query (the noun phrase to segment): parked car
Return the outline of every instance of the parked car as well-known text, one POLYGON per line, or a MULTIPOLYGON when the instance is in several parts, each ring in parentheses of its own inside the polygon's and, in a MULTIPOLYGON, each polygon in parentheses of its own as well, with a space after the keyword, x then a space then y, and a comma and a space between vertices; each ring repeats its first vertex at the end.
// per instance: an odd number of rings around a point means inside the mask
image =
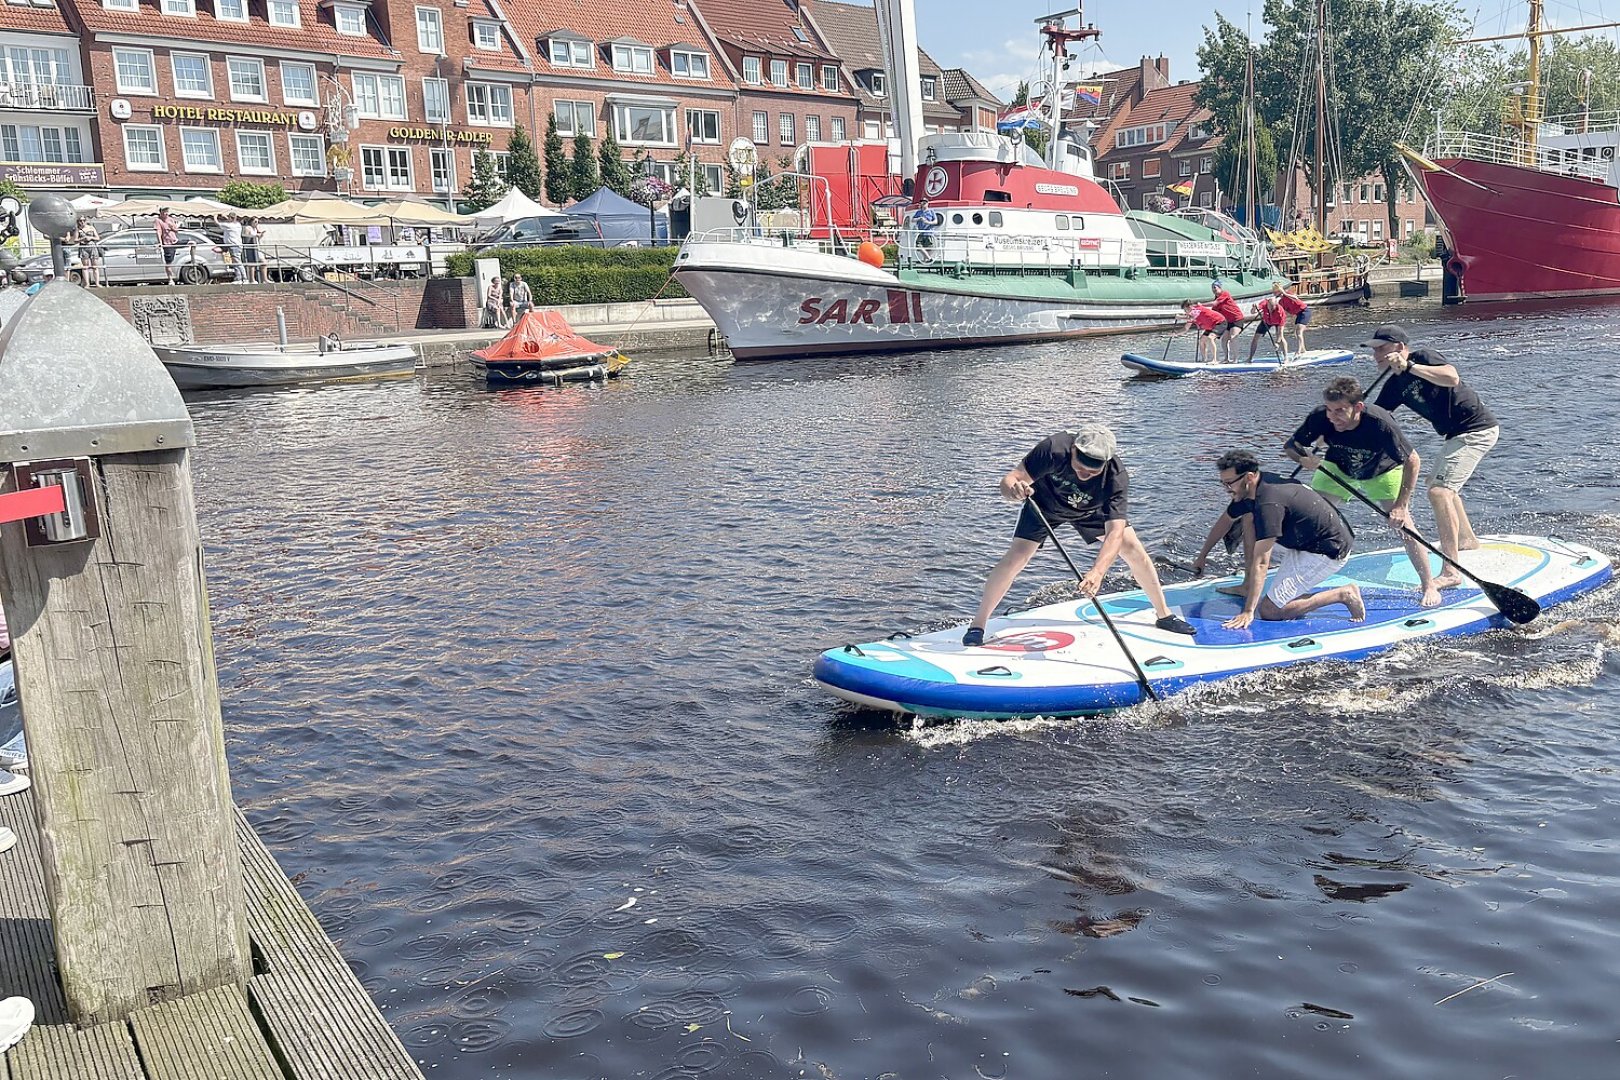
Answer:
POLYGON ((472 246, 475 251, 487 248, 508 248, 531 247, 555 244, 572 244, 599 247, 609 246, 599 234, 593 219, 562 216, 546 216, 521 218, 502 224, 490 233, 478 239, 472 246))
MULTIPOLYGON (((164 284, 167 280, 162 249, 153 228, 130 228, 104 236, 100 242, 102 252, 101 279, 108 283, 131 284, 164 284)), ((174 279, 184 284, 194 285, 234 278, 234 268, 226 263, 215 239, 201 229, 189 228, 179 231, 180 244, 174 260, 174 279)), ((24 260, 10 272, 13 280, 24 285, 41 280, 52 262, 49 253, 24 260)), ((66 250, 70 278, 78 283, 83 281, 83 265, 77 245, 68 244, 66 250)))

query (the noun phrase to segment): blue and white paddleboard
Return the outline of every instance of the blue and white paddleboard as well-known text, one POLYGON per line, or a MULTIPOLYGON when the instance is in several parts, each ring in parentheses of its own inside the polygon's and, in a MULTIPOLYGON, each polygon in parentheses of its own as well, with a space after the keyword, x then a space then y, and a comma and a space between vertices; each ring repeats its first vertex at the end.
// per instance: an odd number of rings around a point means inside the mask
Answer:
MULTIPOLYGON (((1003 718, 1089 714, 1136 704, 1145 697, 1133 671, 1090 601, 1071 600, 991 620, 983 647, 962 646, 963 627, 827 650, 815 661, 814 678, 839 697, 870 707, 926 716, 1003 718)), ((1299 621, 1255 622, 1243 631, 1226 630, 1222 623, 1240 610, 1240 600, 1215 591, 1236 578, 1207 579, 1165 587, 1168 604, 1197 628, 1196 638, 1158 630, 1150 604, 1140 590, 1103 596, 1107 611, 1160 698, 1188 687, 1270 667, 1324 659, 1355 660, 1417 638, 1475 633, 1508 624, 1472 583, 1443 591, 1444 603, 1436 608, 1420 608, 1415 574, 1402 548, 1357 554, 1323 588, 1359 583, 1368 614, 1362 623, 1352 623, 1344 606, 1326 607, 1299 621)), ((1518 589, 1548 607, 1599 587, 1613 575, 1608 556, 1579 544, 1522 536, 1487 536, 1480 549, 1463 553, 1462 564, 1482 579, 1518 589)))
POLYGON ((1263 374, 1312 367, 1346 363, 1353 360, 1355 354, 1346 350, 1308 350, 1290 355, 1285 362, 1275 358, 1265 361, 1222 363, 1202 363, 1166 360, 1134 354, 1123 354, 1120 360, 1124 366, 1142 374, 1169 376, 1185 376, 1201 374, 1263 374))

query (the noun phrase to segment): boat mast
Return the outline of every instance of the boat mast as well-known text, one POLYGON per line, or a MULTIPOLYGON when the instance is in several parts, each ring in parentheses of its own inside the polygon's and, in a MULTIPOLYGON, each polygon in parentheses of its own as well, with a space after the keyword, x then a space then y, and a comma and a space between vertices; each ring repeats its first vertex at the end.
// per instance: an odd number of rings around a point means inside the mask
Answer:
POLYGON ((1069 56, 1067 43, 1100 36, 1100 32, 1093 26, 1082 26, 1074 31, 1067 29, 1065 21, 1069 16, 1083 17, 1083 8, 1076 8, 1046 15, 1033 20, 1039 25, 1052 53, 1053 71, 1046 102, 1050 125, 1046 157, 1047 167, 1056 170, 1060 168, 1060 145, 1063 82, 1069 56))
POLYGON ((918 164, 918 140, 924 130, 914 0, 876 0, 875 11, 888 84, 888 91, 899 154, 899 175, 909 195, 916 175, 918 164))
POLYGON ((1244 122, 1244 148, 1247 161, 1244 178, 1246 188, 1245 203, 1246 211, 1245 224, 1258 236, 1262 236, 1260 224, 1257 219, 1257 204, 1258 170, 1253 47, 1251 39, 1247 44, 1246 57, 1245 113, 1244 122))
POLYGON ((1326 137, 1327 90, 1326 86, 1325 33, 1326 0, 1317 0, 1316 25, 1316 107, 1313 174, 1313 192, 1315 226, 1320 235, 1326 236, 1326 192, 1328 188, 1328 179, 1324 173, 1324 157, 1323 153, 1326 137))
POLYGON ((1529 0, 1528 44, 1528 84, 1526 88, 1521 119, 1522 129, 1523 163, 1532 166, 1535 162, 1540 120, 1540 100, 1539 84, 1541 49, 1541 19, 1543 0, 1529 0))

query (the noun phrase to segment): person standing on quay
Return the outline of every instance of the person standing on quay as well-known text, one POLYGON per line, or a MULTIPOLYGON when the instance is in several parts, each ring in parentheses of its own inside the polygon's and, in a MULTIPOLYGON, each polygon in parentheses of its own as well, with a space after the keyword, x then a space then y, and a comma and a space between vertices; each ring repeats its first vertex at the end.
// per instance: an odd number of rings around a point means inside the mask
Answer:
MULTIPOLYGON (((1408 332, 1399 325, 1380 326, 1362 347, 1370 347, 1379 369, 1391 373, 1374 404, 1390 412, 1404 405, 1428 421, 1443 440, 1440 465, 1429 476, 1428 495, 1435 514, 1441 550, 1454 561, 1460 550, 1475 550, 1481 545, 1468 517, 1460 492, 1486 454, 1496 445, 1500 435, 1500 425, 1475 392, 1462 381, 1456 368, 1439 351, 1411 347, 1408 332)), ((1449 566, 1435 582, 1438 589, 1461 585, 1463 577, 1449 566)))
POLYGON ((159 210, 155 224, 156 233, 164 261, 167 284, 174 285, 174 261, 177 255, 179 242, 179 229, 168 207, 164 207, 159 210))
POLYGON ((242 219, 241 228, 243 261, 245 272, 245 280, 251 283, 258 283, 264 280, 260 249, 260 244, 263 234, 262 228, 252 219, 242 219))
POLYGON ((243 261, 243 226, 236 214, 226 214, 221 222, 222 244, 227 260, 233 267, 233 281, 240 282, 245 280, 243 261))

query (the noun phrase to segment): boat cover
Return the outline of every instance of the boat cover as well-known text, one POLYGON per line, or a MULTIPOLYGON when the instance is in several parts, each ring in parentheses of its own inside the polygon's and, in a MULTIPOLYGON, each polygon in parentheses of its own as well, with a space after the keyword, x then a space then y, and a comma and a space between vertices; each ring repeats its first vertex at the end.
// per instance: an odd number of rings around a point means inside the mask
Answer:
POLYGON ((576 333, 560 313, 552 310, 536 310, 525 313, 502 340, 474 352, 474 357, 486 362, 513 362, 532 361, 547 366, 551 361, 595 358, 614 354, 618 350, 594 342, 576 333))

